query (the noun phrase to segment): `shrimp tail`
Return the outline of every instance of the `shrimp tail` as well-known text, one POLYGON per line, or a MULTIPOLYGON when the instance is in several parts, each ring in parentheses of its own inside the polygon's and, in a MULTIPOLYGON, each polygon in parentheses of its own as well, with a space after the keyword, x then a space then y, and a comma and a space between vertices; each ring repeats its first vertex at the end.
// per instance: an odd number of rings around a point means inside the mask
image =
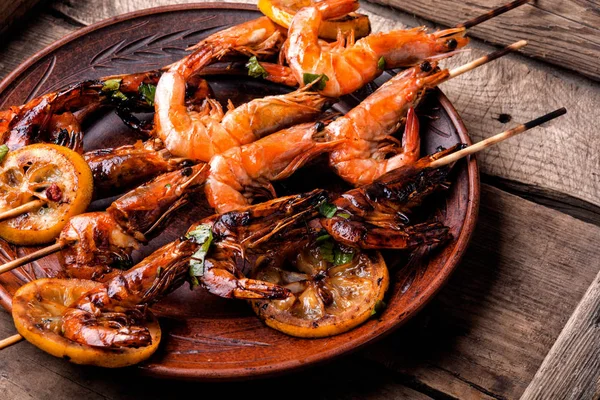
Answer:
POLYGON ((313 147, 295 158, 279 173, 273 177, 273 180, 279 180, 284 179, 292 175, 297 170, 320 155, 331 151, 346 140, 345 139, 336 140, 327 142, 316 143, 313 147))
POLYGON ((202 285, 211 293, 223 298, 246 299, 285 299, 292 293, 287 289, 282 287, 268 282, 255 280, 242 277, 230 260, 220 262, 210 259, 205 260, 206 271, 201 279, 202 285))

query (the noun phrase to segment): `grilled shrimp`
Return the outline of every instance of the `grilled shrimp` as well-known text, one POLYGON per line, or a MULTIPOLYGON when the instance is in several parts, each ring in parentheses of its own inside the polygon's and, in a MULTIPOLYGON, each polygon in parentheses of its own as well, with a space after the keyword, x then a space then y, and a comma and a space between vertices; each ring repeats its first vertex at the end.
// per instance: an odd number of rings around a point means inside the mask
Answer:
POLYGON ((224 113, 219 103, 213 100, 207 100, 199 110, 190 112, 184 103, 185 93, 185 82, 181 76, 175 73, 165 73, 158 84, 156 95, 156 105, 155 124, 157 136, 164 142, 166 148, 174 155, 207 162, 214 156, 230 148, 249 143, 263 136, 291 125, 313 119, 325 108, 332 104, 331 100, 315 92, 300 90, 287 94, 256 99, 224 113))
POLYGON ((425 244, 433 244, 443 242, 450 238, 449 229, 438 222, 428 222, 411 225, 409 216, 414 208, 421 204, 425 197, 437 191, 447 189, 449 185, 448 177, 451 167, 431 169, 427 167, 432 161, 460 149, 463 145, 457 145, 451 148, 421 158, 417 162, 400 167, 385 174, 372 183, 349 191, 333 201, 331 217, 319 219, 319 226, 323 227, 332 238, 343 245, 365 249, 408 249, 425 244))
POLYGON ((147 241, 175 210, 187 203, 187 195, 203 183, 208 169, 205 163, 164 174, 130 192, 113 202, 105 212, 95 212, 83 214, 71 218, 59 236, 58 242, 64 245, 65 249, 61 252, 66 275, 72 278, 88 279, 103 281, 118 273, 116 270, 131 266, 131 252, 147 241))
POLYGON ((142 98, 139 89, 142 84, 155 85, 158 81, 158 73, 152 72, 107 77, 96 80, 89 80, 76 83, 62 90, 37 97, 22 106, 13 107, 0 113, 0 142, 12 149, 39 142, 49 142, 68 145, 76 150, 81 150, 81 131, 80 124, 99 107, 109 105, 122 110, 121 116, 130 111, 140 111, 150 109, 147 101, 142 98))
POLYGON ((105 197, 119 193, 124 189, 130 188, 147 181, 158 175, 180 169, 191 164, 190 160, 173 157, 164 147, 160 141, 151 139, 143 143, 139 141, 132 145, 125 145, 117 148, 99 149, 84 153, 84 157, 92 171, 94 179, 94 192, 96 198, 105 197))
POLYGON ((100 286, 84 294, 63 313, 60 323, 64 337, 85 345, 109 348, 144 346, 149 344, 150 336, 145 328, 136 322, 142 320, 140 313, 144 306, 154 303, 161 297, 180 286, 190 275, 190 263, 204 243, 198 243, 197 228, 205 227, 211 230, 213 238, 200 275, 200 282, 211 292, 224 297, 246 299, 280 299, 289 296, 288 290, 269 283, 245 278, 235 266, 235 259, 249 252, 260 253, 267 251, 261 246, 267 241, 294 224, 316 215, 319 206, 325 198, 323 191, 317 190, 308 194, 279 199, 243 210, 207 218, 190 228, 187 236, 164 246, 140 262, 136 267, 114 277, 100 286))
POLYGON ((323 130, 329 121, 319 121, 315 123, 305 123, 277 132, 245 146, 236 147, 212 158, 210 162, 210 172, 205 185, 205 194, 210 205, 219 213, 225 212, 249 205, 255 197, 270 198, 277 197, 270 182, 288 177, 296 170, 319 155, 331 150, 341 142, 326 142, 323 130))
POLYGON ((326 0, 301 9, 294 17, 289 30, 286 51, 286 58, 296 78, 300 85, 310 82, 317 76, 324 75, 327 79, 322 94, 329 96, 336 97, 353 92, 379 76, 384 69, 411 66, 424 60, 459 49, 467 44, 468 40, 464 36, 465 28, 456 28, 434 33, 427 33, 425 28, 417 28, 406 30, 398 30, 382 33, 372 34, 355 42, 350 38, 347 42, 341 37, 336 44, 323 44, 318 37, 319 28, 323 19, 336 18, 355 10, 358 6, 358 0, 326 0))
POLYGON ((448 76, 448 70, 438 71, 434 63, 424 62, 420 65, 410 68, 392 78, 345 115, 339 118, 326 128, 326 133, 331 140, 346 140, 346 144, 337 148, 330 154, 329 163, 339 176, 348 182, 356 186, 370 183, 387 172, 418 160, 420 145, 418 120, 413 109, 419 102, 428 88, 434 87, 448 76), (403 145, 393 135, 400 124, 406 121, 403 145))

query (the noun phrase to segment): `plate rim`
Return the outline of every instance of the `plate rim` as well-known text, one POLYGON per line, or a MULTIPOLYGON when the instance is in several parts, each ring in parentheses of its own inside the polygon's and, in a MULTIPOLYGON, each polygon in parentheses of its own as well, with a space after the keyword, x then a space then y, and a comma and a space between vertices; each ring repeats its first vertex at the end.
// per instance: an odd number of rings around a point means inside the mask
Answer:
MULTIPOLYGON (((466 160, 469 191, 465 219, 458 236, 454 248, 445 264, 426 289, 419 293, 404 312, 401 320, 389 319, 378 326, 377 333, 370 335, 359 344, 353 343, 356 339, 344 343, 324 352, 317 353, 301 360, 290 360, 258 367, 246 368, 235 367, 215 370, 204 368, 192 369, 172 366, 166 367, 155 364, 151 366, 141 364, 136 369, 144 375, 161 378, 170 378, 199 381, 229 381, 278 375, 307 368, 314 365, 321 364, 363 348, 392 333, 409 320, 433 299, 441 289, 458 266, 467 249, 477 222, 480 198, 480 179, 476 156, 469 156, 466 160)), ((253 4, 216 2, 212 3, 195 3, 167 5, 138 10, 108 18, 77 30, 41 49, 21 63, 0 82, 0 94, 5 91, 17 78, 47 55, 68 43, 101 28, 128 20, 146 17, 153 14, 206 9, 256 11, 257 7, 253 4)), ((473 144, 462 119, 450 101, 441 90, 437 89, 438 98, 457 131, 458 136, 463 143, 473 144)), ((10 295, 0 284, 0 302, 4 308, 13 301, 10 295)))

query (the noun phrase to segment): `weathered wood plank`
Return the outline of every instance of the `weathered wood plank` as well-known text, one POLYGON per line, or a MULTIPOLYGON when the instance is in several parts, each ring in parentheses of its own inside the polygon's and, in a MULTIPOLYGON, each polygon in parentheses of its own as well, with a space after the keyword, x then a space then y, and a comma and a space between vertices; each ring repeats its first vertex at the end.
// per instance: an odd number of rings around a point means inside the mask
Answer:
POLYGON ((574 312, 523 395, 521 400, 546 399, 600 399, 600 272, 574 312))
POLYGON ((41 1, 39 0, 14 0, 12 1, 4 1, 0 3, 0 36, 4 33, 11 27, 13 23, 21 18, 38 3, 41 1))
MULTIPOLYGON (((520 39, 527 39, 531 44, 523 51, 527 54, 562 67, 567 68, 595 79, 600 79, 600 65, 598 61, 600 54, 600 5, 593 1, 571 1, 548 0, 532 2, 512 11, 506 15, 498 17, 470 30, 469 35, 485 40, 491 43, 505 45, 520 39)), ((395 7, 428 20, 448 26, 454 26, 465 20, 482 14, 500 5, 504 1, 492 0, 481 0, 466 2, 451 0, 369 0, 376 3, 395 7)))
MULTIPOLYGON (((415 380, 430 388, 457 398, 484 398, 515 399, 522 394, 536 372, 581 298, 600 269, 600 249, 597 245, 600 228, 493 188, 483 184, 480 217, 471 244, 463 261, 447 285, 425 310, 397 333, 366 350, 366 356, 399 373, 408 380, 415 380)), ((598 374, 598 367, 590 364, 591 357, 574 360, 570 368, 590 368, 589 374, 598 374)), ((588 319, 587 330, 597 335, 597 319, 588 319)), ((547 396, 543 398, 562 398, 547 396)))

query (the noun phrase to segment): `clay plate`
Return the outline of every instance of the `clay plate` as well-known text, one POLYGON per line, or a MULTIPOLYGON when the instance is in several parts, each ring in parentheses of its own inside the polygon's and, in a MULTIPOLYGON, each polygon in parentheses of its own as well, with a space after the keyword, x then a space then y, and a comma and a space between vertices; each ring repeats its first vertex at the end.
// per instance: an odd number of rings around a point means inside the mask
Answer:
MULTIPOLYGON (((436 216, 450 228, 455 239, 442 248, 423 251, 411 258, 398 252, 386 254, 393 280, 386 300, 388 307, 380 316, 345 334, 329 338, 312 340, 292 338, 264 326, 245 303, 214 298, 200 289, 192 291, 185 285, 153 307, 164 329, 164 340, 156 354, 139 368, 148 374, 164 377, 204 380, 226 380, 261 376, 289 371, 327 360, 361 347, 389 333, 414 315, 440 289, 463 255, 475 224, 479 198, 479 178, 475 160, 462 161, 456 166, 451 189, 437 201, 436 216)), ((187 54, 184 49, 217 30, 260 16, 254 6, 212 3, 162 7, 128 14, 90 26, 64 38, 30 58, 0 84, 0 108, 22 103, 31 98, 81 80, 121 73, 155 69, 178 59, 187 54)), ((462 121, 446 97, 438 90, 431 92, 419 109, 424 154, 433 152, 438 146, 448 147, 457 142, 471 142, 462 121)), ((224 77, 208 79, 220 100, 231 98, 235 105, 266 94, 282 93, 290 89, 243 77, 224 77)), ((86 128, 86 148, 91 149, 133 142, 138 138, 111 113, 106 113, 86 128)), ((60 268, 57 257, 49 257, 28 266, 0 276, 0 302, 10 310, 11 296, 20 285, 32 279, 54 275, 60 268)), ((317 187, 342 187, 340 181, 321 163, 316 163, 277 187, 280 194, 292 193, 317 187)), ((138 259, 181 235, 192 222, 211 212, 199 197, 197 206, 177 214, 166 230, 139 254, 138 259)), ((347 96, 336 106, 341 110, 348 110, 390 76, 385 74, 379 80, 351 96, 347 96)), ((10 258, 33 250, 5 247, 5 256, 10 258)), ((91 207, 97 209, 107 206, 106 202, 96 202, 91 207)))

